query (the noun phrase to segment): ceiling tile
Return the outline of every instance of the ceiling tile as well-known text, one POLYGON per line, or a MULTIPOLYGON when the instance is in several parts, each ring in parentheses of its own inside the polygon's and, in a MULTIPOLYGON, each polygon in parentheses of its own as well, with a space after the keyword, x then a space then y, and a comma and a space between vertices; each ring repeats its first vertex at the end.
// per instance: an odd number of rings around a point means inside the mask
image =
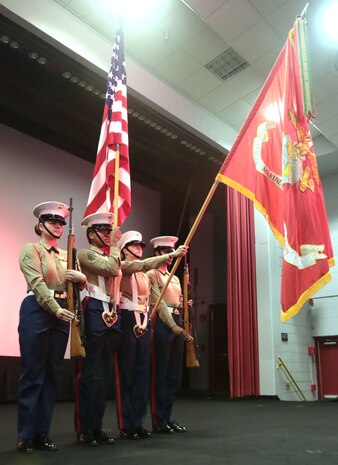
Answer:
POLYGON ((317 126, 313 124, 312 125, 310 121, 309 128, 312 138, 313 139, 322 135, 321 131, 317 127, 317 126))
POLYGON ((171 14, 161 21, 158 27, 163 33, 167 34, 170 39, 181 45, 189 41, 197 35, 207 27, 207 24, 200 19, 196 14, 189 9, 186 5, 183 4, 171 14))
POLYGON ((332 96, 336 94, 337 92, 338 77, 335 73, 329 72, 324 76, 319 79, 319 82, 328 93, 328 94, 332 96))
MULTIPOLYGON (((125 22, 124 30, 124 34, 125 48, 126 50, 130 49, 133 45, 141 43, 140 41, 151 29, 148 23, 147 27, 142 21, 139 26, 140 27, 135 27, 125 22)), ((101 26, 101 31, 113 37, 115 36, 115 32, 112 33, 112 28, 111 21, 107 21, 106 23, 101 26)))
POLYGON ((276 34, 263 19, 231 42, 232 47, 244 58, 250 63, 274 48, 280 43, 280 40, 276 34))
POLYGON ((201 65, 192 57, 183 50, 179 49, 157 66, 154 69, 156 73, 163 77, 170 82, 175 84, 181 81, 191 75, 199 69, 201 68, 201 65))
POLYGON ((72 0, 55 0, 56 2, 64 5, 68 5, 72 0))
POLYGON ((338 132, 338 115, 337 115, 322 123, 319 126, 324 136, 328 138, 334 135, 338 132))
POLYGON ((287 2, 287 0, 248 0, 251 5, 264 17, 265 17, 272 12, 283 5, 283 4, 287 2))
MULTIPOLYGON (((237 130, 246 118, 277 58, 286 40, 295 18, 303 9, 306 2, 300 0, 160 0, 152 10, 147 12, 147 20, 132 23, 130 19, 125 21, 125 44, 127 56, 131 56, 150 71, 177 88, 178 92, 186 94, 208 110, 226 121, 237 130), (205 64, 230 47, 232 46, 251 66, 226 82, 217 79, 204 68, 205 64)), ((332 71, 331 55, 333 53, 316 23, 325 0, 311 0, 307 14, 310 59, 313 81, 314 95, 318 116, 316 124, 325 131, 330 139, 337 138, 338 126, 337 120, 338 108, 338 78, 332 71)), ((116 16, 110 17, 104 4, 106 0, 54 0, 59 4, 84 21, 113 41, 116 30, 116 16)))
POLYGON ((265 80, 253 69, 250 67, 245 69, 239 73, 229 78, 226 82, 227 86, 231 89, 237 94, 242 97, 250 93, 256 89, 261 87, 265 80))
POLYGON ((262 86, 258 88, 254 90, 254 91, 243 97, 243 101, 244 100, 252 106, 254 106, 253 105, 257 99, 258 96, 262 88, 262 86))
POLYGON ((323 48, 310 55, 310 62, 311 72, 313 79, 319 79, 324 76, 331 71, 331 50, 323 48))
MULTIPOLYGON (((124 38, 125 44, 125 50, 128 51, 136 44, 139 43, 142 38, 146 33, 146 31, 144 30, 138 30, 135 28, 125 28, 124 38)), ((103 31, 104 31, 109 28, 109 25, 103 25, 102 27, 103 31)))
POLYGON ((178 50, 178 45, 171 40, 166 40, 166 39, 162 32, 157 29, 152 29, 137 44, 128 49, 128 53, 132 56, 146 65, 151 68, 155 66, 163 61, 169 56, 178 50))
MULTIPOLYGON (((332 142, 337 148, 338 146, 338 132, 336 135, 332 136, 329 138, 330 142, 332 142)), ((338 158, 338 155, 336 155, 337 156, 338 158)))
MULTIPOLYGON (((157 7, 148 11, 146 20, 136 20, 134 16, 126 17, 124 21, 125 41, 126 50, 137 42, 150 31, 156 27, 164 18, 172 13, 183 4, 179 0, 162 0, 155 6, 157 7)), ((105 4, 106 0, 97 0, 94 2, 90 0, 85 1, 81 0, 71 0, 71 2, 77 2, 79 11, 83 10, 82 14, 84 14, 85 8, 87 3, 95 6, 96 10, 101 11, 104 16, 104 21, 100 26, 100 31, 113 39, 115 35, 116 27, 118 20, 118 15, 107 14, 107 8, 105 4)), ((91 20, 90 15, 86 13, 86 18, 89 23, 91 20)))
POLYGON ((130 31, 132 30, 136 31, 139 36, 144 34, 152 28, 156 27, 160 23, 168 16, 172 14, 175 10, 182 7, 181 0, 161 0, 159 3, 158 1, 155 8, 148 9, 146 19, 141 21, 139 19, 135 20, 135 18, 131 16, 129 19, 128 15, 125 19, 125 23, 126 29, 130 31))
POLYGON ((95 2, 89 1, 85 2, 82 0, 73 0, 67 4, 69 9, 70 9, 78 15, 86 20, 90 24, 96 26, 100 26, 107 21, 107 13, 106 9, 102 6, 101 7, 95 2))
POLYGON ((279 46, 276 47, 263 55, 251 63, 252 68, 256 70, 260 75, 266 79, 273 67, 281 51, 283 46, 282 42, 281 40, 279 46))
POLYGON ((240 131, 243 125, 246 120, 245 119, 235 124, 234 127, 238 132, 240 131))
POLYGON ((222 5, 228 1, 229 0, 184 0, 184 2, 188 4, 195 12, 201 16, 201 17, 206 18, 217 9, 221 7, 222 5))
POLYGON ((219 116, 224 120, 234 126, 235 125, 246 119, 251 109, 251 107, 246 101, 240 100, 225 108, 223 111, 219 112, 219 116))
POLYGON ((206 94, 218 87, 222 86, 223 82, 209 71, 206 68, 202 67, 193 74, 179 83, 178 86, 181 89, 188 95, 198 100, 206 94))
POLYGON ((195 37, 189 42, 183 45, 183 48, 198 61, 203 65, 203 66, 229 48, 229 45, 214 32, 209 28, 207 28, 195 37))
POLYGON ((329 94, 327 90, 319 80, 313 80, 313 94, 315 105, 329 98, 329 94))
MULTIPOLYGON (((266 19, 272 28, 273 28, 283 41, 286 41, 289 30, 291 29, 294 23, 295 19, 297 15, 301 14, 306 4, 303 0, 288 0, 279 8, 274 11, 266 17, 266 19)), ((314 10, 311 4, 307 14, 307 19, 309 22, 309 13, 312 15, 314 10)), ((313 0, 313 5, 316 0, 313 0)))
POLYGON ((225 83, 222 86, 210 92, 203 97, 199 101, 202 105, 214 113, 218 113, 222 110, 241 98, 229 88, 228 88, 225 83))
MULTIPOLYGON (((162 0, 159 2, 157 2, 155 14, 153 16, 156 16, 158 22, 160 21, 177 9, 181 7, 182 3, 181 0, 162 0)), ((149 12, 148 16, 150 17, 152 16, 149 12)))
POLYGON ((336 95, 328 99, 317 104, 317 116, 318 126, 324 122, 335 116, 337 114, 338 102, 338 92, 336 95))
POLYGON ((207 22, 213 30, 215 30, 225 41, 229 42, 234 39, 254 24, 259 21, 261 17, 253 7, 249 4, 247 0, 228 0, 225 4, 207 18, 207 22))

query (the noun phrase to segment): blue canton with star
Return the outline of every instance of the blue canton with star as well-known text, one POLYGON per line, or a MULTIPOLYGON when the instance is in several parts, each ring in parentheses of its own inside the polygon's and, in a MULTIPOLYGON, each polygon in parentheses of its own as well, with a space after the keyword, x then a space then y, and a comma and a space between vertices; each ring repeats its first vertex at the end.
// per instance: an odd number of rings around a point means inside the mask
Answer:
POLYGON ((118 82, 121 81, 124 86, 126 85, 126 73, 125 69, 124 48, 124 44, 123 31, 120 25, 118 26, 113 46, 113 50, 111 60, 111 64, 107 79, 107 88, 105 102, 108 108, 108 120, 111 121, 111 117, 113 110, 113 104, 115 99, 115 95, 118 82))

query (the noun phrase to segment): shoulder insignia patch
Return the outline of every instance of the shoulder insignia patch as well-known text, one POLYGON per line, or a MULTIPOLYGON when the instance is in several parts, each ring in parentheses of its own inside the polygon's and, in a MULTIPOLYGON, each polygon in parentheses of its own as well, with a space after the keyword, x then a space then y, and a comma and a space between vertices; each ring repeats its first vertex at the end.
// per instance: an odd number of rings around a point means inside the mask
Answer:
POLYGON ((96 261, 96 254, 92 253, 94 252, 89 251, 87 255, 88 261, 92 262, 96 261))

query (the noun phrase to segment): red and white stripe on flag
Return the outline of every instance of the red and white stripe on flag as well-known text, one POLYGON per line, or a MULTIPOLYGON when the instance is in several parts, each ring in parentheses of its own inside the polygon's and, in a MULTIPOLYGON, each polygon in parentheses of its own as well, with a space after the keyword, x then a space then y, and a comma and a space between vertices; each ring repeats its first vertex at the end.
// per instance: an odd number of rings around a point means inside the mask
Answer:
POLYGON ((107 80, 107 90, 97 154, 91 187, 84 217, 90 214, 103 211, 114 211, 114 196, 115 162, 117 150, 119 150, 119 168, 118 177, 119 181, 118 194, 118 226, 122 224, 131 211, 131 191, 129 157, 128 121, 127 110, 127 90, 124 58, 123 31, 120 25, 116 32, 111 61, 111 65, 107 80))

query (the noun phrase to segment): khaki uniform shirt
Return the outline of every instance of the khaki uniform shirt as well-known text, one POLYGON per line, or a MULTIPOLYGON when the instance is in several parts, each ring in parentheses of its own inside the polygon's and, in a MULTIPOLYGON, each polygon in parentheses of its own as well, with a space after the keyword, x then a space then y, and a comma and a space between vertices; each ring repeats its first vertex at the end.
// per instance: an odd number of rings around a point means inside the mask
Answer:
POLYGON ((138 292, 138 304, 142 305, 144 304, 148 304, 148 300, 150 295, 150 281, 145 272, 158 267, 166 263, 169 259, 169 255, 167 254, 159 257, 153 257, 142 260, 127 261, 122 261, 121 265, 122 275, 120 290, 123 296, 132 301, 132 288, 131 277, 134 273, 137 282, 138 292))
POLYGON ((27 283, 27 292, 31 290, 34 294, 39 305, 45 310, 54 314, 61 308, 48 289, 64 292, 66 287, 66 283, 65 272, 67 268, 67 251, 52 247, 42 240, 37 243, 27 243, 21 252, 19 258, 20 268, 23 273, 27 283))
MULTIPOLYGON (((174 275, 171 280, 166 289, 163 297, 158 307, 159 316, 163 323, 170 328, 177 325, 168 309, 168 305, 170 307, 180 308, 183 296, 179 278, 174 275)), ((162 290, 167 281, 169 275, 168 271, 164 273, 158 269, 155 269, 148 272, 147 274, 151 282, 151 306, 155 305, 162 290)))
POLYGON ((119 275, 121 265, 119 248, 115 247, 110 247, 109 257, 106 255, 103 250, 92 245, 89 249, 83 249, 78 254, 78 259, 80 263, 82 272, 86 275, 88 284, 92 284, 99 286, 98 276, 102 276, 105 280, 106 294, 109 295, 110 291, 110 284, 109 282, 110 278, 115 277, 119 275))

